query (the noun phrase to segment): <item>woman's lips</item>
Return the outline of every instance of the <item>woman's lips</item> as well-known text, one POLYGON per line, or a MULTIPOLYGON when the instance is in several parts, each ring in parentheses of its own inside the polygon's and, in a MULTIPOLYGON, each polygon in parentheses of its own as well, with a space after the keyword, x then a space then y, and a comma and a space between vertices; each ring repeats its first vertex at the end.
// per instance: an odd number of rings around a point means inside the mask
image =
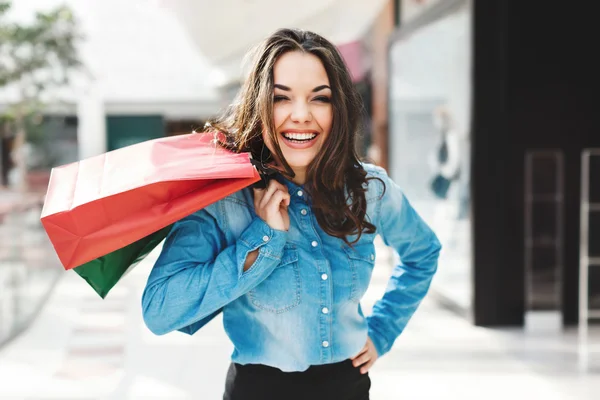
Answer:
MULTIPOLYGON (((311 147, 316 144, 317 138, 318 140, 319 135, 317 133, 313 139, 300 142, 292 140, 286 138, 282 132, 280 135, 283 141, 287 147, 294 149, 306 149, 311 147)), ((311 133, 315 133, 317 132, 313 132, 311 133)))

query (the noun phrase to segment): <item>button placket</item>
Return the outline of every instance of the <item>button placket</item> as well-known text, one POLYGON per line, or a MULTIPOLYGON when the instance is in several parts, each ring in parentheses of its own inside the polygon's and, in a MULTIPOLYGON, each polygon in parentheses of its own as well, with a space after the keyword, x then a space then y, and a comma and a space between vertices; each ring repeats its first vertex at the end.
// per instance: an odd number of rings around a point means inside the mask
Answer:
POLYGON ((308 205, 306 202, 306 197, 304 191, 299 189, 294 192, 293 190, 290 192, 295 199, 294 203, 299 207, 299 211, 300 216, 298 219, 301 226, 307 231, 311 230, 311 225, 310 210, 308 205))
POLYGON ((331 297, 332 285, 330 278, 330 266, 328 261, 326 260, 318 262, 319 270, 320 289, 319 298, 321 303, 321 307, 319 311, 321 315, 320 322, 321 359, 324 362, 330 362, 332 357, 331 342, 332 329, 331 324, 331 310, 329 307, 332 301, 331 297))
MULTIPOLYGON (((303 218, 298 218, 306 231, 305 239, 310 244, 308 249, 312 249, 317 268, 316 273, 318 274, 312 278, 320 281, 319 290, 319 298, 320 306, 317 312, 320 314, 319 323, 319 342, 315 343, 320 349, 320 354, 321 362, 327 363, 332 361, 332 351, 331 347, 332 337, 332 297, 331 268, 321 248, 322 244, 320 241, 320 230, 316 225, 316 221, 310 213, 310 209, 303 199, 298 198, 298 203, 300 207, 299 213, 303 218)), ((299 197, 304 197, 304 191, 298 190, 294 193, 299 197)))

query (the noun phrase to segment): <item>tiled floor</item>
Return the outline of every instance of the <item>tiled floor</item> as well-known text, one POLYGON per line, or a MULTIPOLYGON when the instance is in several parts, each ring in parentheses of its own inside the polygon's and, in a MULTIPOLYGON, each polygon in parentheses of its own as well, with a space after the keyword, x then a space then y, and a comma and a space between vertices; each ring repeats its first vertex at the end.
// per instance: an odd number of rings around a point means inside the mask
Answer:
MULTIPOLYGON (((65 273, 54 294, 32 328, 0 352, 0 400, 85 399, 119 400, 132 399, 220 399, 231 346, 223 332, 220 319, 216 319, 192 337, 178 333, 157 337, 146 329, 141 319, 140 298, 151 265, 139 265, 105 300, 101 300, 74 272, 65 273)), ((391 352, 378 361, 371 374, 373 400, 503 399, 588 400, 600 398, 600 374, 582 374, 577 369, 577 344, 575 332, 560 334, 526 334, 521 330, 492 330, 474 327, 465 320, 437 307, 430 300, 425 302, 391 352)), ((383 291, 390 271, 384 257, 379 253, 378 264, 372 285, 364 301, 365 312, 369 313, 370 305, 383 291)), ((594 357, 600 365, 600 352, 594 357)))

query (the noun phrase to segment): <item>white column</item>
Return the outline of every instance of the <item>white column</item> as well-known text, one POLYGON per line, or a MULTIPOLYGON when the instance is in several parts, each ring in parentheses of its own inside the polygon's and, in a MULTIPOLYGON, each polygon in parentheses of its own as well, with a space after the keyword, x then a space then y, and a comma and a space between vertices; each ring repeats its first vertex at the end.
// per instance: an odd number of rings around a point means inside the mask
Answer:
POLYGON ((80 160, 104 153, 107 149, 106 117, 103 98, 100 90, 98 81, 89 83, 79 98, 77 110, 78 120, 78 154, 80 160))

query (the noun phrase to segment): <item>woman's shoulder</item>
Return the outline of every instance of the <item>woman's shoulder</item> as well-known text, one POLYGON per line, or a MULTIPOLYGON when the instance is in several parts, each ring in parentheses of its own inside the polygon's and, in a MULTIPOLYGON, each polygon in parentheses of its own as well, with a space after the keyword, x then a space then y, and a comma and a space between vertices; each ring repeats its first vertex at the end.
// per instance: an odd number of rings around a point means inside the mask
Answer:
POLYGON ((385 189, 386 185, 389 180, 389 177, 386 170, 383 168, 374 164, 362 162, 361 164, 367 174, 367 196, 368 200, 370 200, 377 197, 381 197, 385 189))
POLYGON ((228 214, 251 208, 253 209, 253 202, 252 195, 249 188, 245 188, 243 189, 228 195, 214 202, 195 212, 193 215, 197 215, 199 213, 207 213, 213 217, 216 221, 220 221, 228 214))
POLYGON ((361 162, 361 164, 363 168, 367 173, 367 178, 372 177, 380 178, 383 177, 387 177, 388 176, 386 170, 383 168, 374 164, 365 162, 361 162))
POLYGON ((218 202, 224 204, 230 204, 239 206, 245 208, 251 207, 252 209, 254 208, 253 203, 253 196, 251 188, 247 187, 231 194, 225 197, 218 202))

